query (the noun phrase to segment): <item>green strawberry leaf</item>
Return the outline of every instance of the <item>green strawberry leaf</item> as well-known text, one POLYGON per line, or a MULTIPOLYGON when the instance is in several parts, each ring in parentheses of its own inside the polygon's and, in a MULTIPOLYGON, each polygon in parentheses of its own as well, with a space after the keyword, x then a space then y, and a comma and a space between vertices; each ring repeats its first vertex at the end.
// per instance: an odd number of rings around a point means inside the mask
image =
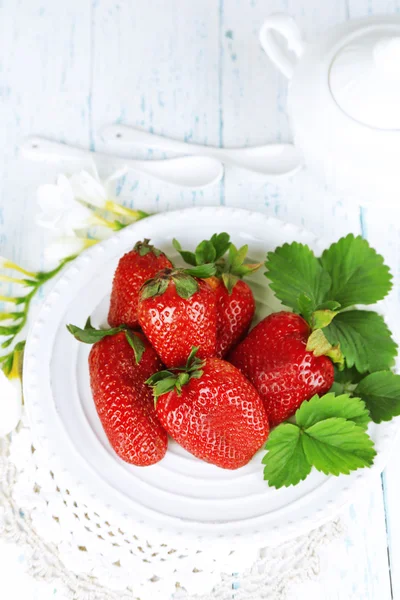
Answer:
POLYGON ((177 376, 167 377, 161 379, 153 385, 150 379, 145 382, 150 385, 153 389, 153 394, 155 399, 158 399, 158 397, 163 395, 176 389, 177 387, 177 379, 177 376))
POLYGON ((181 244, 174 238, 172 242, 173 246, 179 253, 185 262, 193 266, 197 265, 195 253, 187 251, 182 250, 181 244))
POLYGON ((324 251, 320 260, 323 267, 329 274, 331 278, 331 284, 327 298, 340 303, 342 308, 350 307, 356 304, 372 304, 384 298, 392 287, 392 277, 388 267, 384 264, 384 260, 362 237, 349 234, 332 245, 324 251))
POLYGON ((127 330, 125 333, 127 341, 132 348, 134 352, 136 364, 140 362, 144 352, 145 352, 145 346, 141 338, 135 333, 127 330))
POLYGON ((394 373, 390 371, 380 371, 369 374, 359 382, 354 392, 358 396, 363 399, 370 413, 372 420, 377 423, 390 420, 395 416, 400 416, 400 375, 394 373))
POLYGON ((327 310, 332 311, 338 311, 341 307, 340 303, 339 303, 335 301, 329 301, 329 300, 324 302, 317 307, 317 311, 327 310))
POLYGON ((199 379, 203 374, 203 368, 206 362, 196 356, 199 347, 193 347, 188 357, 185 367, 173 368, 169 370, 163 370, 152 375, 145 383, 153 388, 153 394, 156 402, 159 396, 171 391, 176 390, 179 396, 182 390, 182 387, 188 383, 192 378, 199 379))
POLYGON ((239 280, 240 279, 238 276, 234 275, 231 273, 223 273, 222 276, 222 280, 229 294, 229 296, 232 292, 234 287, 239 280))
POLYGON ((297 312, 309 323, 311 323, 312 316, 315 309, 315 307, 312 299, 304 293, 302 293, 298 296, 297 303, 297 312))
POLYGON ((301 438, 302 434, 300 428, 295 425, 288 423, 283 423, 274 429, 270 434, 266 444, 267 453, 264 457, 262 461, 264 465, 264 478, 270 486, 278 489, 285 486, 295 485, 306 478, 311 470, 311 464, 307 461, 302 447, 301 438))
POLYGON ((182 272, 173 276, 173 280, 175 284, 176 291, 179 296, 184 299, 187 299, 197 292, 198 288, 198 284, 196 280, 191 276, 182 272))
POLYGON ((228 258, 222 267, 220 275, 230 295, 234 287, 239 280, 246 276, 250 275, 256 271, 261 267, 262 263, 245 263, 248 250, 247 244, 237 250, 235 245, 231 243, 229 246, 229 251, 228 258))
POLYGON ((381 316, 373 311, 352 310, 337 314, 335 318, 323 331, 329 342, 333 345, 339 344, 348 368, 355 367, 360 373, 379 371, 393 367, 398 346, 392 338, 391 333, 381 316))
POLYGON ((169 282, 167 278, 154 278, 149 280, 145 283, 141 289, 140 294, 140 299, 144 300, 161 295, 165 292, 168 286, 169 282))
POLYGON ((204 365, 204 360, 196 356, 199 349, 199 347, 193 346, 189 355, 186 362, 185 369, 188 372, 193 372, 197 370, 202 368, 204 365))
POLYGON ((318 422, 304 430, 302 438, 302 445, 307 461, 320 471, 327 475, 349 474, 352 470, 371 466, 376 453, 371 439, 363 428, 358 426, 352 421, 344 418, 332 417, 318 422))
POLYGON ((346 394, 336 396, 332 393, 328 393, 321 397, 316 395, 308 401, 304 401, 296 412, 295 417, 297 425, 305 429, 310 427, 323 419, 327 419, 333 417, 338 417, 353 421, 357 425, 366 430, 371 419, 364 402, 359 397, 352 397, 346 394))
POLYGON ((335 374, 334 378, 336 382, 345 386, 349 384, 356 384, 363 379, 364 375, 359 373, 355 367, 349 368, 345 368, 341 370, 335 367, 335 374))
POLYGON ((248 252, 248 245, 245 245, 238 249, 237 249, 235 245, 231 243, 229 248, 229 252, 228 254, 229 258, 230 270, 231 272, 235 273, 235 269, 240 268, 243 264, 248 252))
POLYGON ((331 392, 321 397, 315 396, 310 400, 303 402, 295 415, 295 423, 282 423, 271 432, 266 445, 267 453, 262 461, 265 466, 264 477, 270 486, 278 488, 297 484, 309 474, 313 466, 322 473, 337 475, 371 465, 375 454, 373 443, 366 431, 370 418, 364 402, 359 398, 351 397, 347 394, 336 397, 331 392))
POLYGON ((183 272, 193 277, 197 277, 202 279, 206 279, 215 275, 216 273, 216 269, 215 264, 211 263, 212 264, 205 264, 207 263, 188 269, 184 269, 183 272))
POLYGON ((120 326, 115 328, 102 330, 93 328, 90 317, 89 317, 85 325, 85 328, 83 329, 71 324, 66 326, 68 331, 79 341, 85 343, 92 344, 108 336, 114 335, 126 329, 126 326, 120 326))
POLYGON ((172 371, 167 370, 164 370, 157 372, 150 377, 146 382, 146 384, 153 386, 160 381, 169 377, 171 377, 174 375, 172 371))
POLYGON ((196 260, 196 265, 203 265, 209 263, 213 263, 216 259, 217 254, 215 249, 211 241, 203 240, 196 248, 195 254, 196 260))
POLYGON ((208 240, 204 240, 198 245, 195 252, 183 251, 181 245, 176 239, 173 239, 173 246, 180 254, 183 259, 189 264, 195 267, 209 263, 214 263, 220 260, 227 251, 230 245, 230 236, 226 233, 215 234, 208 240))
POLYGON ((327 356, 336 364, 338 364, 339 368, 343 368, 344 364, 344 357, 338 343, 334 346, 328 341, 322 329, 317 329, 312 332, 307 341, 306 350, 312 352, 316 357, 323 356, 327 356))
POLYGON ((320 329, 327 327, 338 313, 329 309, 319 309, 314 311, 311 316, 310 323, 312 330, 320 329))
POLYGON ((276 248, 274 252, 269 252, 265 265, 267 269, 266 275, 270 282, 270 286, 278 298, 284 305, 293 309, 300 314, 306 309, 307 314, 313 313, 325 299, 331 284, 330 276, 308 246, 295 242, 276 248))
POLYGON ((216 260, 222 258, 228 250, 230 245, 230 237, 228 233, 224 232, 218 234, 213 234, 210 240, 216 252, 216 260))

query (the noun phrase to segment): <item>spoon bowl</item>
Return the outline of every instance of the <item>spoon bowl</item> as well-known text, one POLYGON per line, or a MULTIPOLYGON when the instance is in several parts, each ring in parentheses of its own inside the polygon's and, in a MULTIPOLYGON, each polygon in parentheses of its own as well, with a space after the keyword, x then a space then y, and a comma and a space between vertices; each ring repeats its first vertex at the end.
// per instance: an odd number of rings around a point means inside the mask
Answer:
POLYGON ((51 141, 38 137, 28 137, 21 141, 19 148, 23 157, 35 160, 57 162, 61 160, 78 162, 82 164, 91 163, 95 157, 117 160, 121 161, 121 166, 138 173, 143 173, 155 179, 172 184, 193 189, 202 189, 218 182, 223 174, 223 166, 220 161, 214 158, 205 156, 190 156, 161 160, 136 160, 121 158, 114 156, 86 151, 79 148, 72 147, 65 144, 51 141))

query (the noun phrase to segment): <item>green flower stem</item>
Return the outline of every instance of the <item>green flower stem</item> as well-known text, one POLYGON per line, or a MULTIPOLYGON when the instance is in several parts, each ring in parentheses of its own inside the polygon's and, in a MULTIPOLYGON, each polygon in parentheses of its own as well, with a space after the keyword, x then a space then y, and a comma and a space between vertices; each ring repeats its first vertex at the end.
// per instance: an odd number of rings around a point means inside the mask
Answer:
POLYGON ((134 210, 130 209, 111 200, 107 200, 104 205, 104 209, 117 215, 121 215, 126 217, 131 218, 136 221, 149 216, 149 214, 143 211, 139 210, 134 210))
POLYGON ((27 286, 32 285, 33 281, 32 280, 22 279, 12 277, 4 275, 0 275, 0 281, 9 282, 27 286))
POLYGON ((4 312, 0 312, 0 321, 11 320, 9 319, 13 320, 13 321, 18 319, 21 318, 21 312, 10 312, 8 313, 4 312))
POLYGON ((7 269, 11 269, 15 271, 19 272, 29 277, 35 278, 36 274, 36 273, 31 272, 24 269, 17 264, 11 261, 7 260, 5 260, 1 265, 2 268, 7 269))
MULTIPOLYGON (((57 275, 67 263, 75 259, 78 255, 73 255, 63 259, 58 266, 54 269, 50 271, 46 272, 39 272, 34 275, 37 281, 36 287, 36 291, 42 285, 57 275)), ((94 245, 99 240, 89 240, 94 243, 89 245, 94 245)))
POLYGON ((112 222, 98 215, 94 215, 93 218, 93 225, 96 225, 108 228, 114 231, 118 230, 117 229, 114 222, 112 222))
POLYGON ((20 301, 21 299, 17 297, 11 297, 0 295, 0 301, 7 302, 15 304, 19 304, 21 303, 20 301))
MULTIPOLYGON (((8 313, 8 315, 18 315, 19 322, 9 330, 11 337, 4 341, 1 346, 3 348, 10 346, 17 336, 22 330, 26 324, 32 299, 33 299, 40 287, 58 274, 67 263, 75 259, 76 255, 64 258, 55 269, 47 272, 40 272, 33 274, 35 278, 30 284, 32 288, 30 292, 26 296, 18 298, 0 296, 0 300, 11 302, 23 305, 23 309, 18 313, 8 313)), ((5 315, 7 313, 0 313, 5 315)))

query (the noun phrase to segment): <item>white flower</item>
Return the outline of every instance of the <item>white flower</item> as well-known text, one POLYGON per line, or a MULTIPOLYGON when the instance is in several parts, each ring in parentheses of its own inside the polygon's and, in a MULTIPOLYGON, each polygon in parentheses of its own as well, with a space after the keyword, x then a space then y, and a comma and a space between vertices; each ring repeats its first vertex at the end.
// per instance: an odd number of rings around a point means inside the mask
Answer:
POLYGON ((70 183, 76 198, 94 207, 104 210, 109 210, 114 205, 113 198, 113 194, 110 183, 119 178, 127 172, 127 168, 125 167, 117 171, 110 176, 106 180, 102 181, 94 164, 93 165, 92 174, 84 170, 73 175, 70 179, 70 183))
POLYGON ((0 368, 0 436, 5 436, 14 430, 20 420, 22 409, 22 393, 21 382, 19 378, 15 378, 9 379, 0 368))
POLYGON ((76 256, 85 249, 97 243, 97 239, 81 238, 69 236, 65 236, 56 239, 47 246, 45 250, 45 257, 46 261, 56 263, 70 256, 76 256))
POLYGON ((91 210, 76 201, 76 197, 70 180, 64 175, 59 175, 55 184, 46 184, 39 187, 37 193, 37 200, 41 211, 37 216, 36 220, 37 224, 46 228, 53 230, 61 235, 70 236, 74 235, 76 230, 89 227, 92 222, 92 214, 91 210))

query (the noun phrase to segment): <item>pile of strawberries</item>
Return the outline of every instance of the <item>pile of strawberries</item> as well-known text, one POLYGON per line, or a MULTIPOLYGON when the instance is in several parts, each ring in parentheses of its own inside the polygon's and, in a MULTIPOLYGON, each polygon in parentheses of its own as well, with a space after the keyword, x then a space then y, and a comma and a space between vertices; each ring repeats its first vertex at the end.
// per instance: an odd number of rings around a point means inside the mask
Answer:
POLYGON ((84 329, 69 325, 69 330, 81 341, 94 343, 89 356, 91 387, 98 414, 112 447, 124 461, 139 466, 151 465, 162 459, 167 450, 168 435, 196 457, 223 468, 234 469, 244 466, 265 443, 270 429, 292 415, 302 402, 331 389, 334 376, 333 363, 325 356, 316 357, 305 349, 310 329, 304 318, 289 312, 279 312, 266 317, 248 334, 255 313, 255 302, 251 289, 242 278, 254 272, 262 264, 247 264, 246 259, 247 247, 236 249, 224 232, 200 243, 195 253, 183 251, 175 239, 174 246, 191 266, 187 269, 175 268, 165 254, 144 239, 120 259, 114 278, 108 319, 111 329, 95 330, 89 321, 84 329))

